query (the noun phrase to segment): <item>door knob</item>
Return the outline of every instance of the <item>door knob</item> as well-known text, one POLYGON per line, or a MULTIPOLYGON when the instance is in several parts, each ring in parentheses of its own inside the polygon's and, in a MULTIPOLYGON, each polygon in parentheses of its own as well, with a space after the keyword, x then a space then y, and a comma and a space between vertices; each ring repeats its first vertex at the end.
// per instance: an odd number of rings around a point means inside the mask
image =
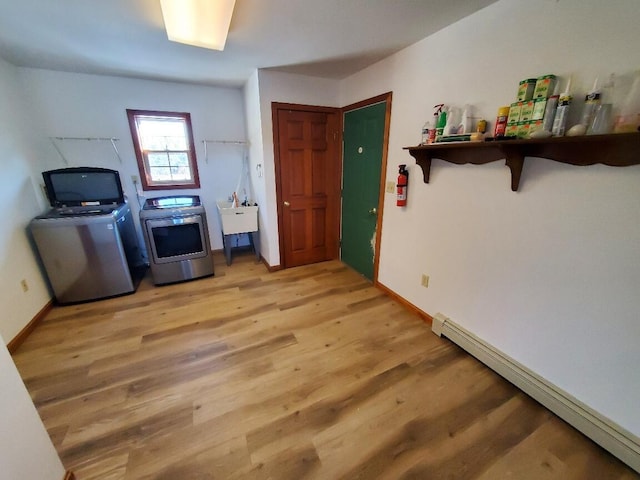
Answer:
POLYGON ((290 203, 288 201, 284 201, 284 206, 290 206, 290 203))
POLYGON ((369 214, 374 215, 378 214, 377 213, 377 209, 375 207, 369 210, 369 214))

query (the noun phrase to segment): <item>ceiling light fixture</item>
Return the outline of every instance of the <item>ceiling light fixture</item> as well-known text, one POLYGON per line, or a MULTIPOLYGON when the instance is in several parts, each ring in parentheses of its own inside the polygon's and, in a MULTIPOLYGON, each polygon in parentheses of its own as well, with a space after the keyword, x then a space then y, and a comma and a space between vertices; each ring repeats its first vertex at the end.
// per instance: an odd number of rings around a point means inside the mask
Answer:
POLYGON ((168 38, 171 41, 222 51, 225 45, 232 15, 236 0, 160 0, 166 30, 168 38))

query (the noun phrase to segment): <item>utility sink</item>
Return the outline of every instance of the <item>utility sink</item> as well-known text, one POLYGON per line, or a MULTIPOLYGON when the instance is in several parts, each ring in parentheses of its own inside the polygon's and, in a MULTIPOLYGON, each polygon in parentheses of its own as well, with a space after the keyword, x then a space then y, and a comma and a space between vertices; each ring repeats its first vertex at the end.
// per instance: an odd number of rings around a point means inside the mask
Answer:
POLYGON ((231 265, 231 235, 242 233, 249 233, 249 238, 256 255, 257 260, 260 261, 260 252, 258 228, 258 206, 247 206, 233 207, 231 202, 221 201, 217 201, 217 206, 220 217, 226 261, 227 265, 231 265))
POLYGON ((242 206, 234 208, 230 202, 222 201, 217 201, 217 207, 220 215, 222 231, 224 235, 253 232, 258 230, 258 206, 242 206))

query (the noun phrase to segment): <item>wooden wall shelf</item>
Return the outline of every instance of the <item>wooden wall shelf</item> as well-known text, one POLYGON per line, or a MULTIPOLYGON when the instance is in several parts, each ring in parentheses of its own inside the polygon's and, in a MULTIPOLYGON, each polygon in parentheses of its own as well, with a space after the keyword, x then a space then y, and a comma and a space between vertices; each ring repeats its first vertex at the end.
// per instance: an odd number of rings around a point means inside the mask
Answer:
POLYGON ((422 168, 424 182, 429 183, 431 164, 433 158, 461 165, 470 163, 478 165, 505 159, 506 165, 511 171, 511 188, 514 192, 518 190, 525 157, 538 157, 578 166, 601 164, 618 167, 640 164, 640 132, 572 137, 555 137, 544 139, 526 139, 479 142, 459 142, 431 144, 404 148, 416 159, 416 163, 422 168))

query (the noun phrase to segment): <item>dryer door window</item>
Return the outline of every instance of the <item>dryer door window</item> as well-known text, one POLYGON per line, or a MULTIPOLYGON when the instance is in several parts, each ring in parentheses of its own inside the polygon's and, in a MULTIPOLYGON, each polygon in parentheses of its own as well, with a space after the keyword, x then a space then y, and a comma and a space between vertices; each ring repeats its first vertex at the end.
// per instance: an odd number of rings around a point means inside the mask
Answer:
POLYGON ((204 234, 204 227, 200 215, 152 220, 145 221, 154 263, 165 263, 203 257, 208 254, 204 234))

